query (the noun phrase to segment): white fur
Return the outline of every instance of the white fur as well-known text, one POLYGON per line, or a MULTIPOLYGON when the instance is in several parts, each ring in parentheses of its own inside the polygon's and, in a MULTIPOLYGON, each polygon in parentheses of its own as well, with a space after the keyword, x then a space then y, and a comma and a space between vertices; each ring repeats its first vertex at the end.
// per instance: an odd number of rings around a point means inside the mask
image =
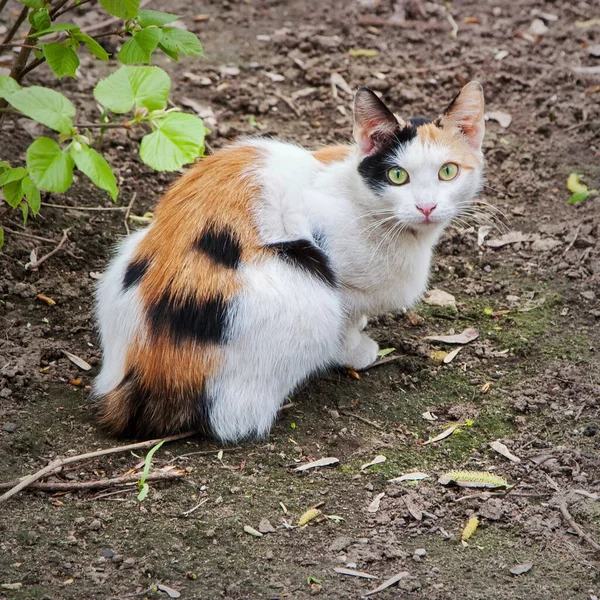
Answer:
MULTIPOLYGON (((243 264, 238 271, 243 288, 229 310, 229 341, 221 347, 223 361, 218 372, 206 381, 210 424, 220 440, 229 441, 267 434, 285 397, 312 373, 335 364, 362 368, 377 358, 378 345, 365 334, 366 317, 407 308, 420 298, 426 288, 432 252, 445 226, 460 213, 460 208, 476 194, 481 182, 481 172, 464 170, 452 183, 438 180, 438 172, 443 163, 454 160, 448 148, 430 143, 424 146, 417 136, 390 163, 408 170, 411 182, 402 186, 388 186, 379 194, 368 187, 356 168, 364 157, 357 146, 345 160, 328 165, 319 162, 308 151, 294 145, 270 140, 243 141, 260 149, 264 160, 244 177, 257 177, 263 192, 255 207, 255 221, 264 244, 302 239, 321 240, 339 281, 336 289, 277 257, 260 262, 243 264), (437 204, 428 224, 416 207, 422 201, 437 204)), ((97 311, 105 356, 103 367, 94 387, 99 395, 114 388, 123 376, 125 351, 142 322, 135 286, 126 293, 121 292, 124 270, 144 233, 137 233, 125 242, 99 287, 97 311)))

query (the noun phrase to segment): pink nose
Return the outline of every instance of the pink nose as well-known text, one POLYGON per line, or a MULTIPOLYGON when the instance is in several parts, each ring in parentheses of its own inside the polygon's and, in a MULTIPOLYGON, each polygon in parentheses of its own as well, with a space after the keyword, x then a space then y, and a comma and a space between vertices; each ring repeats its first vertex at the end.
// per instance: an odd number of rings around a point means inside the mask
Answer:
POLYGON ((437 205, 432 203, 426 203, 428 204, 416 205, 417 210, 427 217, 434 211, 437 205))

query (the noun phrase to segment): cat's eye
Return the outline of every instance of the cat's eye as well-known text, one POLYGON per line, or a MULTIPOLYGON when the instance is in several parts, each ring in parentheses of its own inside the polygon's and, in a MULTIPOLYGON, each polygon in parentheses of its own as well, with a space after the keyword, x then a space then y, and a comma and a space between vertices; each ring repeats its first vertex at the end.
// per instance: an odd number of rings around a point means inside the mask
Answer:
POLYGON ((450 181, 456 178, 457 174, 458 176, 459 169, 458 165, 454 163, 445 163, 440 169, 438 175, 440 180, 445 181, 450 181))
POLYGON ((395 167, 388 170, 387 173, 388 180, 395 185, 403 185, 409 181, 409 176, 407 171, 399 167, 395 167))

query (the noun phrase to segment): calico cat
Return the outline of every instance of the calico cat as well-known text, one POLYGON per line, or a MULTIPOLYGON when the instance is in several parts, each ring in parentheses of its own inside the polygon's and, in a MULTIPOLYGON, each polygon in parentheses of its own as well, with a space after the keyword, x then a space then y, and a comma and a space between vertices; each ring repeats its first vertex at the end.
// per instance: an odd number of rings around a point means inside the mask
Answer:
POLYGON ((313 153, 293 144, 267 139, 245 139, 202 160, 175 182, 159 203, 151 226, 126 238, 99 285, 96 309, 105 361, 94 385, 100 422, 109 432, 130 437, 156 437, 191 430, 208 432, 225 442, 267 435, 284 399, 309 376, 332 366, 365 367, 377 359, 378 345, 364 331, 368 316, 410 307, 426 289, 432 250, 445 227, 469 205, 481 186, 483 169, 484 103, 481 84, 470 81, 436 120, 397 118, 370 89, 357 90, 354 107, 354 145, 326 147, 313 153))

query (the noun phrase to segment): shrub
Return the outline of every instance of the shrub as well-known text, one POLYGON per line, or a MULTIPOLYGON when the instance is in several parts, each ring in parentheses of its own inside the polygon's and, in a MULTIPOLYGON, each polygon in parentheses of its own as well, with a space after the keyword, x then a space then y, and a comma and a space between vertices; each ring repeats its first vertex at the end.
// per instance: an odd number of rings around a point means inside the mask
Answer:
MULTIPOLYGON (((0 186, 5 201, 14 209, 21 209, 25 223, 29 214, 37 215, 41 205, 41 191, 63 193, 71 186, 75 167, 116 201, 118 196, 117 181, 111 167, 98 149, 98 142, 109 129, 117 127, 128 129, 140 126, 151 129, 141 140, 139 155, 144 163, 157 171, 174 171, 203 155, 205 130, 202 120, 198 117, 167 106, 171 82, 169 75, 158 66, 133 66, 150 64, 153 52, 160 50, 176 61, 180 55, 202 56, 202 46, 196 35, 172 24, 180 17, 169 13, 140 9, 140 0, 99 0, 102 7, 111 15, 123 20, 123 26, 108 34, 128 38, 114 58, 124 65, 94 86, 93 96, 103 111, 97 123, 79 123, 76 118, 76 109, 67 97, 54 89, 42 86, 21 87, 22 78, 45 61, 59 79, 75 76, 80 64, 78 53, 84 48, 99 60, 109 60, 110 55, 95 38, 73 23, 55 21, 87 0, 20 0, 23 9, 1 43, 0 47, 20 46, 20 51, 15 57, 9 76, 0 76, 0 119, 12 114, 34 120, 55 132, 54 137, 39 136, 28 146, 24 166, 0 160, 0 186), (31 26, 23 45, 11 42, 26 18, 31 26)), ((4 232, 0 226, 0 248, 3 244, 4 232)), ((6 5, 0 1, 0 10, 6 5)))

